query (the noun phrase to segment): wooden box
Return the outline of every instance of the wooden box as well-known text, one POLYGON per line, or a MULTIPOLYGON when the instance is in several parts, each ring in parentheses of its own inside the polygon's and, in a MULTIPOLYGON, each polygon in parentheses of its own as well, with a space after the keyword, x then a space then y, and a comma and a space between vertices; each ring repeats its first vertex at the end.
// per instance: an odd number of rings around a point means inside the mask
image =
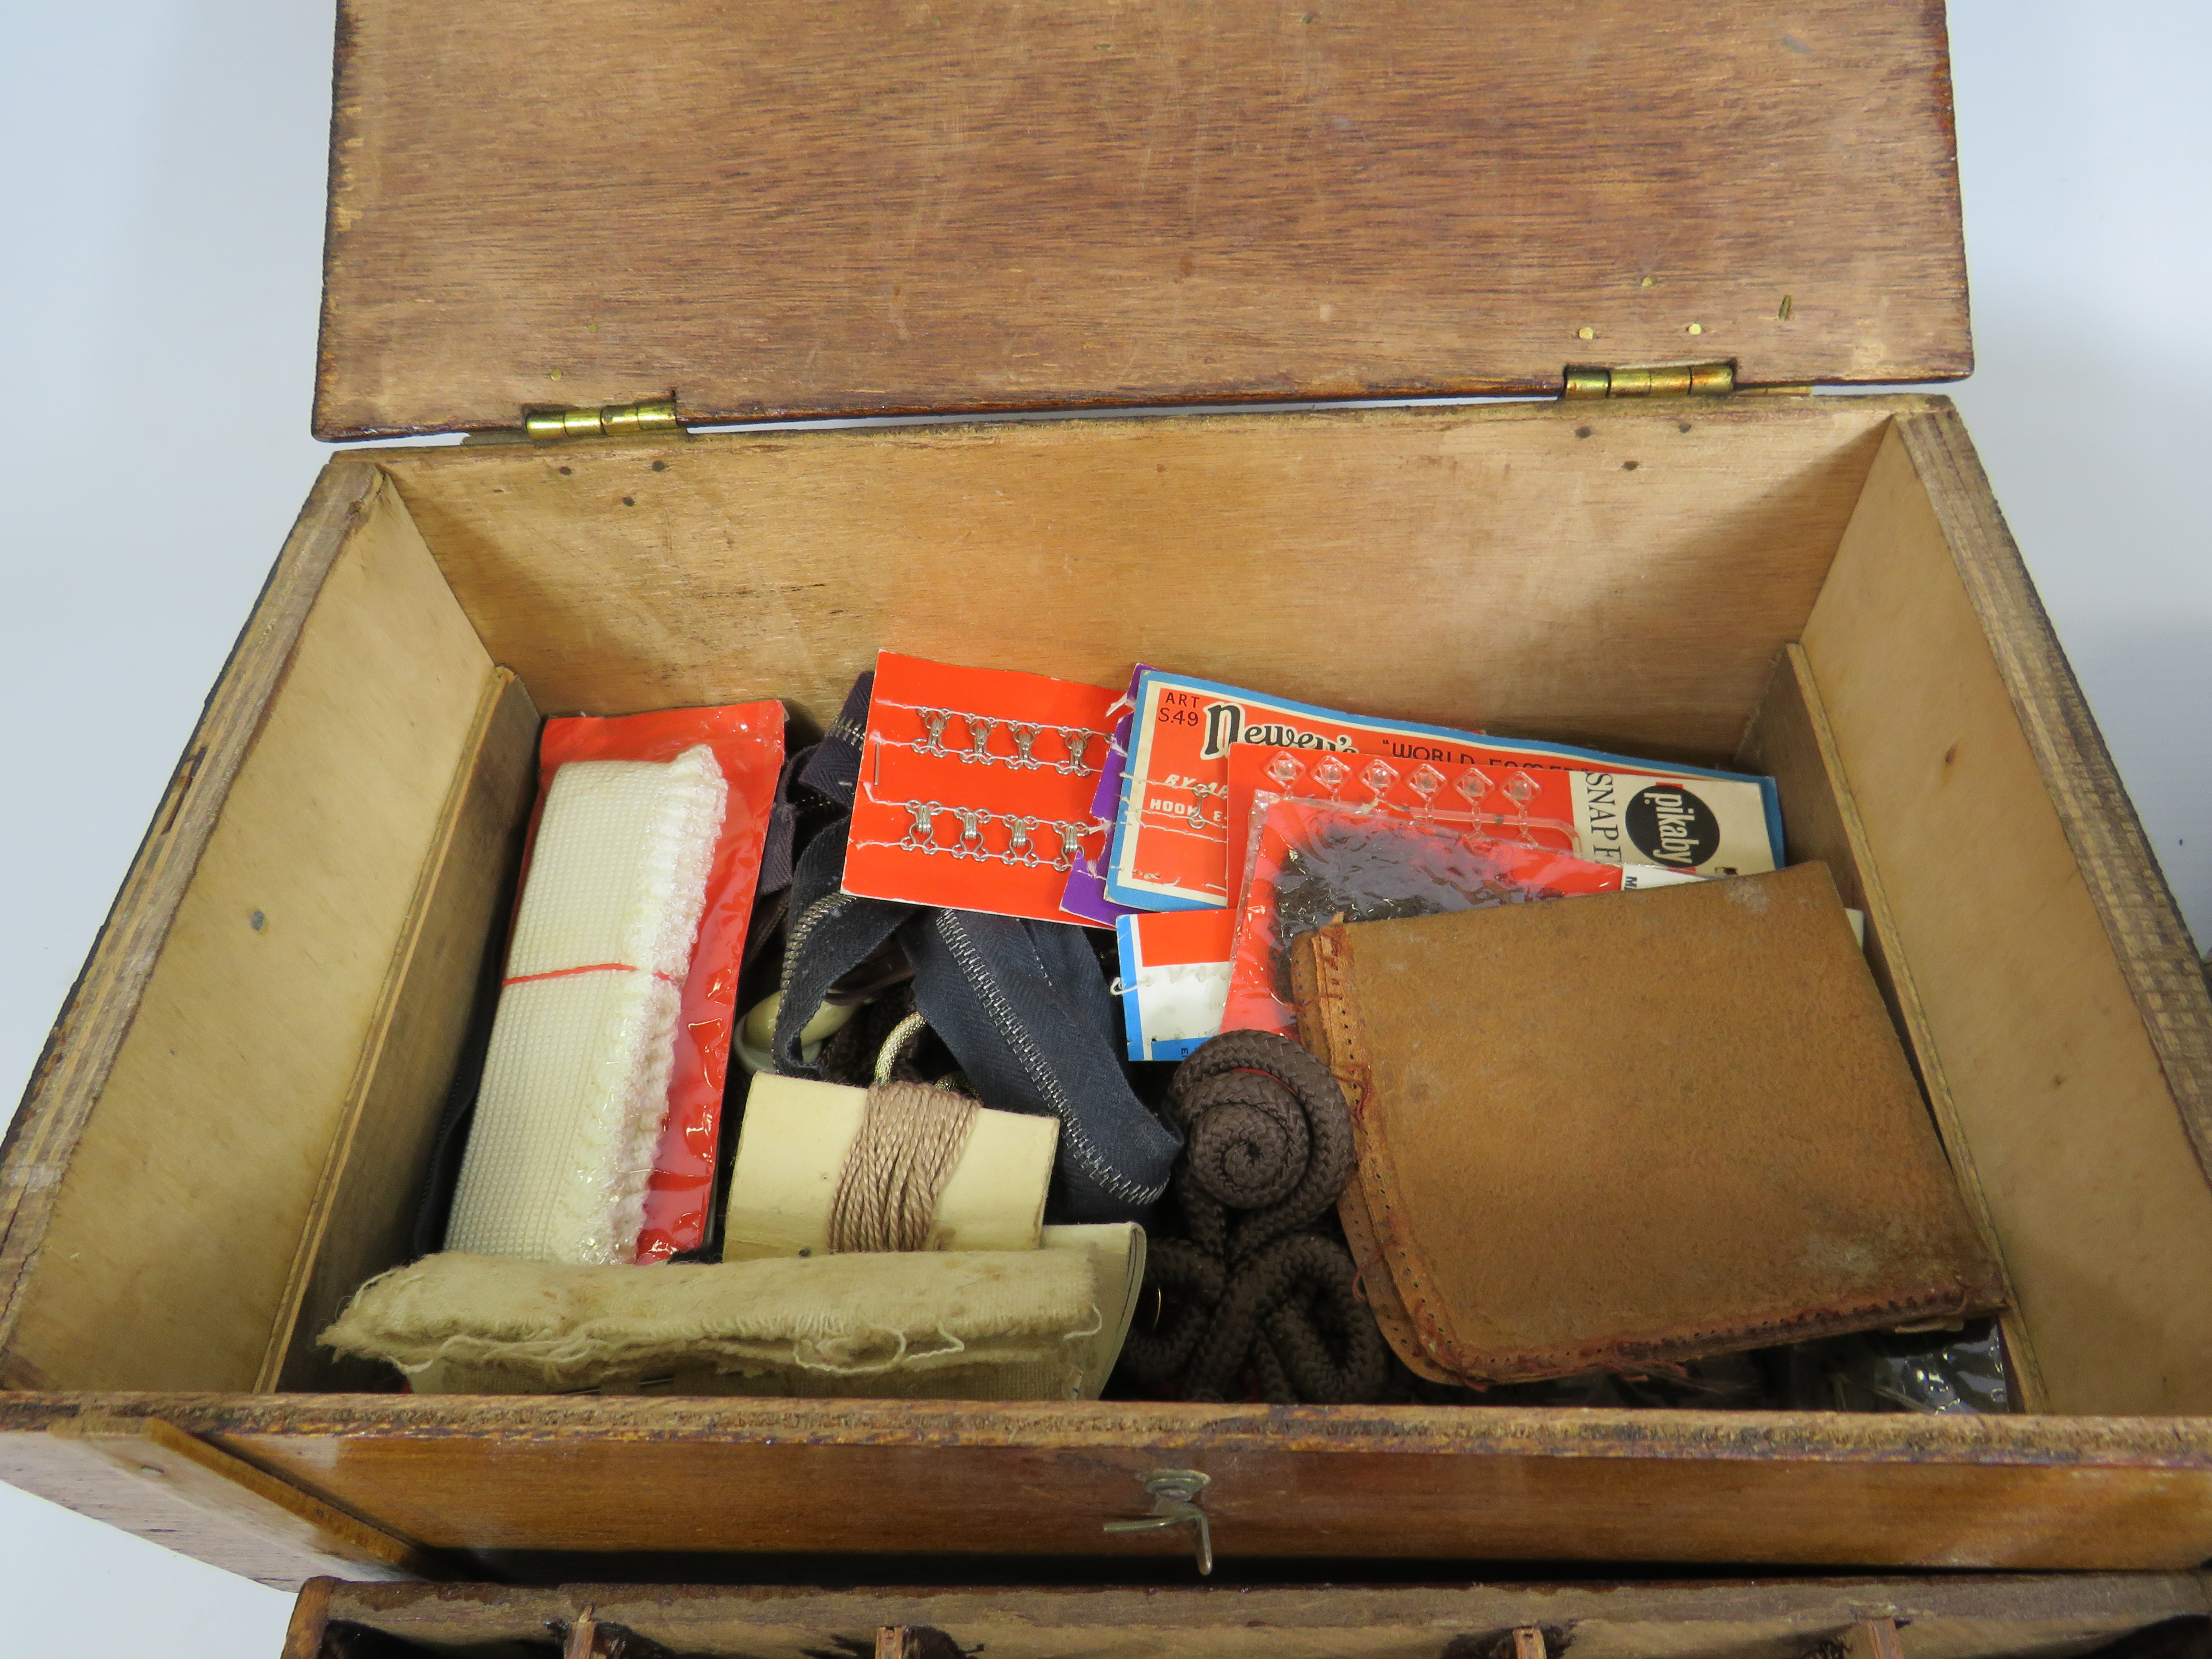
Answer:
POLYGON ((1787 18, 1734 3, 1679 21, 1619 0, 1563 8, 1498 0, 1327 12, 1228 0, 1028 9, 987 1, 822 8, 349 0, 342 9, 319 430, 331 439, 466 428, 494 442, 342 452, 319 481, 193 737, 8 1137, 0 1199, 0 1477, 275 1583, 325 1571, 516 1577, 876 1575, 919 1559, 985 1582, 1134 1571, 1189 1555, 1183 1530, 1108 1536, 1153 1469, 1194 1468, 1225 1562, 1362 1562, 1384 1576, 1501 1560, 2155 1569, 2212 1555, 2212 1006, 2195 954, 1951 406, 1924 394, 1805 395, 1802 382, 1916 383, 1970 367, 1941 7, 1808 0, 1787 18), (396 1261, 526 813, 538 717, 775 696, 817 725, 878 647, 1109 682, 1138 659, 1326 702, 1775 772, 1795 856, 1826 858, 1870 922, 1869 949, 1962 1184, 2013 1285, 2007 1341, 2025 1413, 2002 1416, 408 1395, 317 1352, 313 1337, 361 1280, 396 1261), (762 417, 1515 392, 1543 398, 1496 404, 722 431, 672 429, 762 417))

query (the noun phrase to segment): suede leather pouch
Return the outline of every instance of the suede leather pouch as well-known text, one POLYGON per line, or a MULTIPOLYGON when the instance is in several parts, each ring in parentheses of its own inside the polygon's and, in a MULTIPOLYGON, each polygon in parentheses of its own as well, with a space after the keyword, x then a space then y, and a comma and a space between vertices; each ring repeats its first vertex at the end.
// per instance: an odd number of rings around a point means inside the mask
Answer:
POLYGON ((1330 926, 1299 939, 1293 957, 1301 1035, 1336 1073, 1352 1109, 1360 1159, 1342 1206, 1374 1305, 1387 1336, 1414 1370, 1481 1383, 1646 1368, 1692 1357, 1872 1328, 1928 1324, 2003 1306, 2002 1274, 1973 1224, 1826 866, 1809 864, 1773 874, 1405 920, 1330 926))

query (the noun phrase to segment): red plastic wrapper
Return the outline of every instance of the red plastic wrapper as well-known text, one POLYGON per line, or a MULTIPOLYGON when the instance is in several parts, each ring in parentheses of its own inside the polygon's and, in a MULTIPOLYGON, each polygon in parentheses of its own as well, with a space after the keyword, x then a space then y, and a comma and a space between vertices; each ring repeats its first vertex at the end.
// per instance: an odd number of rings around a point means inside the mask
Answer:
MULTIPOLYGON (((553 775, 563 763, 583 761, 668 762, 700 743, 710 747, 729 791, 724 819, 708 875, 703 912, 685 983, 669 1091, 669 1109, 647 1189, 636 1261, 659 1262, 703 1244, 708 1224, 740 965, 784 750, 782 706, 772 702, 661 711, 621 717, 564 717, 547 720, 541 740, 539 787, 528 835, 532 847, 553 775)), ((522 874, 526 883, 530 855, 526 848, 522 874)))
POLYGON ((1332 803, 1262 796, 1257 798, 1255 844, 1242 903, 1223 1030, 1256 1029, 1297 1036, 1290 981, 1290 945, 1299 935, 1331 922, 1382 920, 1613 891, 1649 880, 1663 882, 1696 878, 1587 860, 1541 846, 1480 839, 1466 833, 1332 803))

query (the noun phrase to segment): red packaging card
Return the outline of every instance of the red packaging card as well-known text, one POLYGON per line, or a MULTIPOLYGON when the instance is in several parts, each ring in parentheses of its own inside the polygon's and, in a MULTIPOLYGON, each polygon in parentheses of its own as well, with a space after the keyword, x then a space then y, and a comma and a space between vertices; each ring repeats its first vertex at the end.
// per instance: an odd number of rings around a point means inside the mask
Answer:
POLYGON ((1428 745, 1427 757, 1412 763, 1374 755, 1332 755, 1251 744, 1231 748, 1224 804, 1233 889, 1241 896, 1258 816, 1268 800, 1286 797, 1332 802, 1367 812, 1612 864, 1647 865, 1706 875, 1751 873, 1777 867, 1759 779, 1723 780, 1607 769, 1553 755, 1524 753, 1480 738, 1464 746, 1428 745))
POLYGON ((1377 792, 1407 802, 1513 817, 1526 804, 1528 817, 1549 817, 1573 826, 1573 850, 1590 858, 1668 866, 1701 874, 1743 873, 1776 869, 1782 852, 1778 805, 1771 781, 1696 768, 1667 767, 1591 750, 1339 713, 1149 669, 1139 678, 1128 762, 1109 867, 1108 895, 1117 902, 1154 910, 1231 903, 1237 880, 1230 848, 1244 847, 1231 821, 1229 769, 1232 750, 1243 744, 1299 751, 1321 784, 1283 792, 1363 802, 1377 792), (1478 791, 1471 802, 1457 795, 1461 784, 1478 791))
POLYGON ((960 667, 886 652, 878 655, 845 869, 844 890, 859 896, 1087 926, 1102 924, 1062 908, 1070 872, 1080 859, 1101 857, 1111 827, 1090 810, 1109 743, 1117 691, 1024 672, 960 667))
POLYGON ((744 945, 783 754, 784 712, 780 702, 660 711, 617 718, 574 717, 549 720, 541 738, 538 802, 531 827, 532 840, 555 771, 576 760, 667 762, 702 742, 713 750, 728 787, 727 803, 708 880, 705 906, 684 987, 665 1122, 647 1189, 636 1261, 655 1262, 703 1244, 711 1206, 722 1103, 744 945))

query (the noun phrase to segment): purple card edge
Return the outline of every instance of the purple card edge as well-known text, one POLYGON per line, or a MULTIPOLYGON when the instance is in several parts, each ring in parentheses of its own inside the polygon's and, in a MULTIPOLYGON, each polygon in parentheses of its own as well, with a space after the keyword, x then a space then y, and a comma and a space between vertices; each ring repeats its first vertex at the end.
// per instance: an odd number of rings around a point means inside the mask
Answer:
MULTIPOLYGON (((1139 662, 1133 670, 1122 702, 1129 706, 1115 726, 1091 807, 1093 817, 1111 823, 1118 815, 1130 739, 1133 728, 1134 701, 1141 678, 1149 666, 1139 662)), ((1113 926, 1121 915, 1145 913, 1115 902, 1106 896, 1106 877, 1079 858, 1071 871, 1060 904, 1063 909, 1104 926, 1113 926)))

